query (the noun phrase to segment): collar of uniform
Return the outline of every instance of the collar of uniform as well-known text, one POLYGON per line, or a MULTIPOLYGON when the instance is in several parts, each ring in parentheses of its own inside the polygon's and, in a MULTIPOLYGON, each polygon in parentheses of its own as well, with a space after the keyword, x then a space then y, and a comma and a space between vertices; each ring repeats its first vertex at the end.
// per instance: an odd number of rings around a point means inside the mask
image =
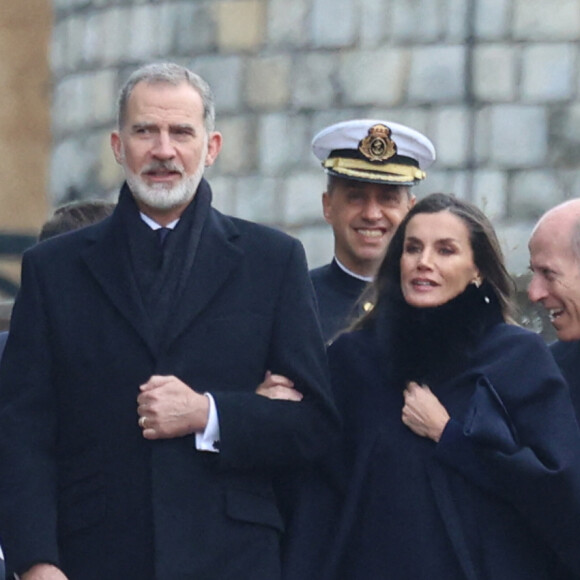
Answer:
POLYGON ((368 283, 373 281, 373 277, 371 276, 363 276, 355 273, 350 270, 340 262, 340 261, 335 255, 334 259, 336 263, 340 268, 341 270, 350 276, 357 279, 368 283))

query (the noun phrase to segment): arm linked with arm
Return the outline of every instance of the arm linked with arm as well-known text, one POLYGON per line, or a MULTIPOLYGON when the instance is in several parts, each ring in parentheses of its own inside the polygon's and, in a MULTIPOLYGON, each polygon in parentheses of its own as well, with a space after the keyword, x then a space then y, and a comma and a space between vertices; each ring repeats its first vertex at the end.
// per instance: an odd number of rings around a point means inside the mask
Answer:
POLYGON ((267 365, 273 374, 289 378, 303 398, 300 402, 270 399, 252 392, 212 393, 217 404, 222 442, 220 457, 224 463, 233 467, 251 467, 255 466, 274 467, 300 465, 321 455, 332 442, 338 430, 338 416, 331 397, 325 349, 316 313, 314 294, 307 270, 303 248, 297 241, 293 241, 287 256, 279 286, 267 365))

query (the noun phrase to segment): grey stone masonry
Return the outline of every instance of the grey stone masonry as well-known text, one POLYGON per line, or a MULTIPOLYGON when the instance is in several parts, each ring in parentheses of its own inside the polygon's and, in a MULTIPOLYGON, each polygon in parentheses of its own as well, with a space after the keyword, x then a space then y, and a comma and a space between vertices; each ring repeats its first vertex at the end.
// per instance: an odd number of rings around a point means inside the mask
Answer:
POLYGON ((129 73, 144 62, 170 60, 189 66, 208 80, 214 90, 217 108, 217 126, 224 136, 224 148, 216 164, 207 172, 214 189, 215 204, 220 210, 283 229, 303 240, 311 267, 331 259, 333 244, 330 227, 323 221, 320 198, 325 186, 325 175, 309 148, 314 133, 331 123, 361 116, 402 122, 429 135, 438 150, 438 159, 416 192, 420 197, 434 190, 450 192, 476 203, 492 218, 502 241, 510 270, 517 275, 527 269, 527 238, 536 219, 552 205, 580 194, 580 43, 580 0, 54 0, 54 26, 50 59, 53 73, 53 144, 50 191, 53 204, 80 197, 115 198, 122 174, 109 149, 109 133, 115 126, 116 93, 129 73))

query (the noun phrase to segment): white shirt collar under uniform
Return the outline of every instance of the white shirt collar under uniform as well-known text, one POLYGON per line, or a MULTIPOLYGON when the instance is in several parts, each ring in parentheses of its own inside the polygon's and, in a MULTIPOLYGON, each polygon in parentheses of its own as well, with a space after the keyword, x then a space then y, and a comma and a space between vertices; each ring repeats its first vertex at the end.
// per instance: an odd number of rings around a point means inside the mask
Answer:
POLYGON ((335 256, 334 258, 337 264, 344 272, 353 277, 360 280, 367 282, 372 282, 374 278, 375 277, 369 276, 363 276, 355 273, 350 270, 341 263, 339 259, 335 256))

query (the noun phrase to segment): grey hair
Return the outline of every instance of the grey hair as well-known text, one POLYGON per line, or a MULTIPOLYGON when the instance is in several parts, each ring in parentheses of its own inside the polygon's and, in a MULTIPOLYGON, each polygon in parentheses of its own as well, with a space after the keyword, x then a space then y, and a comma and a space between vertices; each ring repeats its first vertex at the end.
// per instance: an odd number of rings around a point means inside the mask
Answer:
POLYGON ((138 83, 144 82, 150 84, 163 83, 177 86, 184 82, 196 90, 202 99, 204 123, 205 128, 208 133, 213 131, 215 127, 215 107, 213 94, 209 85, 203 78, 183 66, 173 63, 154 63, 143 66, 132 73, 120 91, 118 102, 117 116, 118 128, 122 129, 126 121, 127 105, 133 90, 138 83))

